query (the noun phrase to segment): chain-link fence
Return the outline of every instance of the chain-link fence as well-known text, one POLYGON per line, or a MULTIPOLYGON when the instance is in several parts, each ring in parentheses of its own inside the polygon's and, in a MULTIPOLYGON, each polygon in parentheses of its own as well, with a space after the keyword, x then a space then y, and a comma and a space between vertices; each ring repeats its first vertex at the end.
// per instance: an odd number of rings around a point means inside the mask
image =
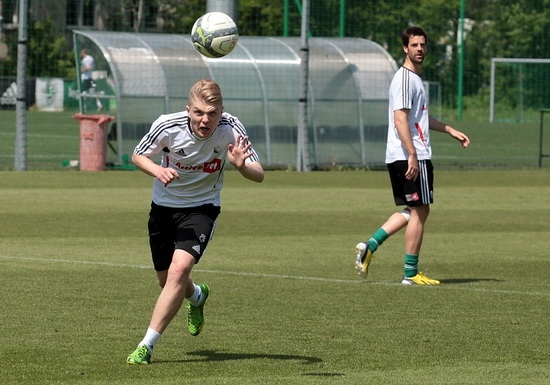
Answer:
MULTIPOLYGON (((343 51, 345 38, 365 39, 386 51, 387 59, 399 66, 403 59, 400 34, 410 24, 421 25, 429 34, 429 49, 423 75, 429 90, 431 114, 465 131, 473 141, 468 151, 460 151, 441 135, 434 134, 434 161, 443 165, 473 167, 526 167, 549 166, 544 154, 550 152, 550 130, 544 131, 540 111, 550 107, 550 92, 546 86, 550 66, 543 60, 550 57, 550 2, 525 0, 446 1, 440 0, 376 0, 368 2, 357 0, 329 0, 309 2, 309 37, 317 43, 329 37, 332 52, 343 51), (512 60, 498 64, 495 77, 491 70, 494 59, 536 59, 534 64, 518 64, 512 60)), ((26 108, 25 130, 27 169, 69 168, 79 163, 79 121, 73 117, 78 112, 118 116, 120 107, 107 49, 102 50, 93 40, 87 47, 96 60, 92 81, 94 92, 86 97, 78 70, 81 64, 80 47, 74 43, 75 31, 111 32, 139 38, 140 34, 178 35, 187 40, 194 20, 217 4, 213 0, 120 0, 112 3, 102 0, 3 0, 0 5, 0 170, 13 169, 15 156, 18 49, 22 5, 28 1, 26 108)), ((364 96, 375 86, 371 79, 355 91, 356 98, 347 105, 337 102, 350 85, 361 84, 360 76, 354 69, 376 73, 378 66, 366 52, 317 58, 310 62, 310 71, 323 78, 322 89, 314 87, 326 118, 311 121, 310 138, 326 138, 310 144, 313 151, 322 151, 322 157, 311 159, 312 167, 375 167, 383 162, 384 126, 366 114, 352 124, 337 124, 359 108, 370 110, 364 96), (361 138, 362 125, 376 127, 361 138), (335 68, 336 59, 347 65, 335 68), (354 77, 358 81, 347 83, 346 79, 354 77)), ((277 61, 270 38, 299 38, 301 33, 302 2, 297 0, 258 1, 240 0, 236 2, 217 2, 235 6, 221 10, 232 14, 238 25, 241 36, 265 39, 266 45, 255 44, 254 58, 242 63, 228 55, 225 71, 235 75, 235 83, 244 84, 249 80, 251 63, 256 65, 267 55, 277 61)), ((287 102, 282 110, 274 107, 281 101, 254 90, 239 99, 239 116, 245 125, 250 122, 252 140, 261 145, 263 159, 269 156, 266 145, 265 120, 246 116, 247 105, 256 106, 264 103, 263 111, 272 106, 277 114, 288 114, 291 121, 298 106, 296 74, 287 68, 289 62, 281 59, 280 67, 263 73, 263 77, 276 76, 287 102)), ((117 127, 122 123, 115 119, 108 127, 107 165, 115 168, 126 165, 131 146, 122 149, 118 146, 117 127)), ((273 163, 274 167, 292 167, 297 138, 296 123, 288 122, 278 129, 284 140, 279 145, 291 154, 289 158, 273 163)), ((199 74, 191 74, 184 63, 188 58, 183 54, 175 59, 171 74, 174 84, 186 85, 199 74)), ((184 107, 187 90, 182 85, 180 106, 161 104, 152 115, 184 107)), ((127 58, 128 71, 141 65, 122 47, 109 47, 127 58)), ((135 85, 145 84, 151 74, 144 73, 135 85)), ((136 116, 143 112, 143 107, 137 104, 132 107, 136 116)), ((385 115, 384 106, 372 107, 385 115)), ((212 76, 207 70, 201 77, 212 76)), ((299 48, 295 60, 299 63, 299 48)))

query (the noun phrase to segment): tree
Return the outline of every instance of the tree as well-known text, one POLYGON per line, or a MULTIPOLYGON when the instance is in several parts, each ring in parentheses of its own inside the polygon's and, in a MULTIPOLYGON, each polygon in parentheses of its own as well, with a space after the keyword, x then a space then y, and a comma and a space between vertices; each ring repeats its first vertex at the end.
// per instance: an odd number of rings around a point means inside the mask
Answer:
POLYGON ((160 22, 159 29, 166 33, 189 34, 196 19, 206 12, 206 2, 203 0, 156 0, 157 10, 158 11, 157 18, 160 22))
MULTIPOLYGON (((30 24, 28 35, 27 65, 29 77, 51 77, 72 78, 76 78, 76 71, 74 63, 74 55, 72 51, 67 51, 67 42, 64 36, 56 31, 51 20, 47 20, 42 22, 35 21, 30 24)), ((2 76, 16 76, 17 72, 17 55, 15 54, 2 61, 2 68, 1 72, 2 76)), ((17 35, 13 34, 7 42, 9 52, 17 52, 17 35)))

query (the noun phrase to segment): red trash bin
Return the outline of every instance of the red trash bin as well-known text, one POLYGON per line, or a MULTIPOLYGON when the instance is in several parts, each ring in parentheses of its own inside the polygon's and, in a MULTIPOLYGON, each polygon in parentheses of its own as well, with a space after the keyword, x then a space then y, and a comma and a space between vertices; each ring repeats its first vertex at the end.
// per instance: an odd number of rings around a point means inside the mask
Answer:
POLYGON ((80 122, 80 171, 102 171, 106 169, 107 135, 107 124, 116 118, 109 115, 102 115, 98 114, 92 115, 77 113, 72 117, 80 122))

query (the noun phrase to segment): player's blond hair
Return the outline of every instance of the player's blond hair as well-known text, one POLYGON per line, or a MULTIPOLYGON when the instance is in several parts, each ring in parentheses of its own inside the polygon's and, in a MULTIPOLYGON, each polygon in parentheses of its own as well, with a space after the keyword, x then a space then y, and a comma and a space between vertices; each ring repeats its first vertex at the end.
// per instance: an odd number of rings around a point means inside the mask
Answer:
POLYGON ((193 100, 200 100, 205 101, 211 104, 216 104, 223 105, 223 101, 220 87, 216 82, 210 79, 201 79, 196 82, 191 88, 189 94, 188 101, 191 105, 193 100))

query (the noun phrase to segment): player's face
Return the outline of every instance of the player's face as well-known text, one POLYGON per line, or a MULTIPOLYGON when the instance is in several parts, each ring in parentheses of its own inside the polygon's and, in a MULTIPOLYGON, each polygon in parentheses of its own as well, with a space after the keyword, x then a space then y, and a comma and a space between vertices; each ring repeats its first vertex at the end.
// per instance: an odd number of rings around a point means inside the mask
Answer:
POLYGON ((417 64, 421 64, 424 60, 427 50, 427 46, 425 38, 422 36, 410 36, 408 47, 404 47, 404 50, 407 56, 411 61, 413 63, 417 64))
POLYGON ((202 100, 194 100, 186 107, 189 114, 191 129, 196 136, 200 138, 208 138, 213 134, 217 127, 221 118, 221 115, 223 111, 223 106, 221 105, 209 103, 202 100))

